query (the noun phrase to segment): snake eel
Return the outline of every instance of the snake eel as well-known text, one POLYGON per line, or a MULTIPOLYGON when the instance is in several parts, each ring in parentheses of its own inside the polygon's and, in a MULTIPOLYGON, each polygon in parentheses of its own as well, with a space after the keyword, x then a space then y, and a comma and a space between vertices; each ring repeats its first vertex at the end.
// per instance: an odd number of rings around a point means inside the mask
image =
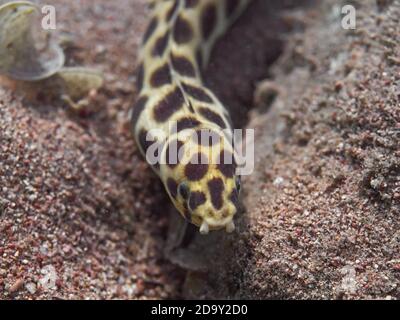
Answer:
POLYGON ((211 230, 225 229, 229 233, 235 230, 234 217, 239 210, 240 177, 236 173, 235 149, 232 142, 232 124, 229 113, 211 90, 203 83, 201 73, 206 65, 213 46, 216 41, 245 9, 251 0, 154 0, 149 2, 151 15, 149 24, 143 38, 139 56, 136 81, 138 92, 138 98, 131 111, 131 130, 140 150, 162 181, 170 198, 184 219, 199 227, 200 233, 206 234, 211 230), (155 155, 158 161, 149 161, 149 154, 155 155))

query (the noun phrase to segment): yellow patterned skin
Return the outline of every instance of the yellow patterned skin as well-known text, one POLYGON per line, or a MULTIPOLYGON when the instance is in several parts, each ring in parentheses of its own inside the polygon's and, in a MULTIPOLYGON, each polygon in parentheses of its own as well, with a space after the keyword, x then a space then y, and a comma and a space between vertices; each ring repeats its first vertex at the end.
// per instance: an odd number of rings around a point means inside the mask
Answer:
POLYGON ((201 78, 201 70, 206 64, 214 43, 226 30, 233 21, 244 11, 250 0, 157 0, 151 2, 151 19, 143 39, 137 74, 137 83, 139 97, 132 111, 132 131, 141 151, 161 179, 174 205, 186 220, 200 227, 200 232, 205 234, 212 230, 225 229, 228 233, 234 230, 233 219, 239 208, 240 179, 235 175, 235 153, 232 143, 232 126, 228 112, 218 99, 204 84, 201 78), (159 157, 160 163, 153 163, 148 154, 154 154, 159 157), (154 147, 158 147, 158 153, 154 151, 154 147))

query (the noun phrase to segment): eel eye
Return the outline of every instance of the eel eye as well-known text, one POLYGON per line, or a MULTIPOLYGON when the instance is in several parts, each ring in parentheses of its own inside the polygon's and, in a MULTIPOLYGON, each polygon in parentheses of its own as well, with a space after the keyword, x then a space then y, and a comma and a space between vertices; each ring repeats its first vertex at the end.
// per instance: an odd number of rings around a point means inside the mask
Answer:
POLYGON ((178 188, 178 192, 182 197, 182 198, 186 200, 190 197, 189 196, 190 191, 188 186, 187 183, 183 182, 184 183, 179 184, 178 188))
POLYGON ((239 193, 241 189, 241 181, 239 177, 236 177, 235 180, 236 188, 238 192, 239 193))

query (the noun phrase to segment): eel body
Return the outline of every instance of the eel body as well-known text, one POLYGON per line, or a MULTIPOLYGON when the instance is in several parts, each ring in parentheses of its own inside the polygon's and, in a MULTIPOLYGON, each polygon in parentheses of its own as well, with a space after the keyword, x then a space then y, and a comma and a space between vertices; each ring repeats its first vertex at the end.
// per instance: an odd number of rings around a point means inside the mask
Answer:
POLYGON ((215 41, 226 32, 229 27, 244 10, 251 0, 155 0, 150 3, 151 15, 147 30, 144 35, 137 70, 137 87, 139 94, 131 115, 131 130, 141 151, 162 181, 174 205, 185 219, 199 227, 201 233, 205 234, 212 230, 224 229, 231 233, 235 227, 233 219, 239 208, 240 177, 236 174, 235 153, 232 138, 232 126, 229 113, 213 92, 204 85, 201 75, 202 70, 206 65, 215 41))

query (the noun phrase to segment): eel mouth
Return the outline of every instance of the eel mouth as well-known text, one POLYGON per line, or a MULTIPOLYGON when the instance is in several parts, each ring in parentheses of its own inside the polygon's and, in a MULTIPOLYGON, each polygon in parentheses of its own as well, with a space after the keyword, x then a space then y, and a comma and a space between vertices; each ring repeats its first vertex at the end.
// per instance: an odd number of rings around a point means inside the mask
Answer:
POLYGON ((200 226, 200 230, 199 228, 200 233, 204 235, 208 234, 210 230, 217 230, 224 229, 225 227, 225 231, 228 233, 232 233, 235 229, 235 225, 232 218, 229 218, 229 219, 223 222, 224 223, 219 223, 216 225, 211 224, 205 220, 204 218, 202 223, 200 226))

